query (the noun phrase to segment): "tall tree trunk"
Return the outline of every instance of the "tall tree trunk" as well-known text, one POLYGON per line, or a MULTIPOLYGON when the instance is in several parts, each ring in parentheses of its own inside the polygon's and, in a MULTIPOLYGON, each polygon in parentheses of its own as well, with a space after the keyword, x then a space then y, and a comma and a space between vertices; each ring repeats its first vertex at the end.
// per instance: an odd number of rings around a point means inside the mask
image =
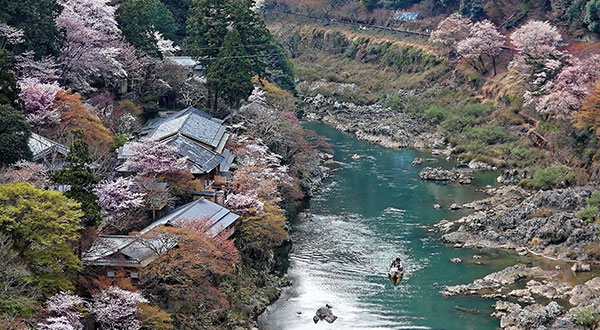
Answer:
POLYGON ((497 72, 496 67, 496 58, 495 56, 491 56, 493 67, 494 76, 496 76, 497 72))
POLYGON ((212 114, 214 117, 217 113, 218 105, 218 88, 215 88, 214 93, 214 97, 212 107, 212 114))

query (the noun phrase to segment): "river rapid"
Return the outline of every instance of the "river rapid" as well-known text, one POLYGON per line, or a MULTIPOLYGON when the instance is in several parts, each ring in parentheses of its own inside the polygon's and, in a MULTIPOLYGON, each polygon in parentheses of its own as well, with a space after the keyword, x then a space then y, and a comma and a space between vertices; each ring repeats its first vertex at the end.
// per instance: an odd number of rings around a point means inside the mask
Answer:
MULTIPOLYGON (((418 176, 420 167, 412 167, 411 163, 415 157, 432 157, 413 150, 388 149, 360 141, 350 134, 339 132, 328 126, 314 122, 305 126, 326 137, 332 145, 339 167, 312 199, 305 215, 291 224, 291 237, 293 242, 288 273, 293 285, 284 289, 280 298, 260 318, 261 330, 298 329, 493 329, 499 326, 498 320, 490 317, 494 301, 471 297, 445 298, 439 293, 445 285, 464 284, 518 262, 530 262, 514 255, 499 251, 454 249, 441 243, 439 235, 431 231, 431 226, 442 219, 453 219, 465 214, 461 211, 447 211, 452 203, 462 204, 485 196, 477 189, 493 183, 497 173, 477 173, 473 184, 465 186, 421 181, 418 176), (397 255, 405 261, 405 279, 396 288, 387 280, 386 271, 391 260, 397 255), (322 321, 315 325, 312 320, 315 311, 327 303, 331 304, 338 318, 332 325, 322 321), (455 257, 463 258, 464 263, 456 264, 449 261, 455 257), (437 203, 443 207, 437 210, 432 207, 437 203), (481 255, 481 259, 474 259, 472 255, 481 255), (361 158, 352 159, 355 154, 361 158)), ((439 159, 433 166, 451 167, 452 163, 439 159)))

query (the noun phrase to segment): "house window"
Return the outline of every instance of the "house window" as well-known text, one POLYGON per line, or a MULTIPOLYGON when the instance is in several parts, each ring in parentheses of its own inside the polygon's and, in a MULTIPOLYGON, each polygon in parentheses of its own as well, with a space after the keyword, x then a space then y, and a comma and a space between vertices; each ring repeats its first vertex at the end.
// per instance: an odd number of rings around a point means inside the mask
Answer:
POLYGON ((139 273, 135 272, 131 272, 133 273, 130 273, 130 277, 133 279, 138 279, 139 277, 139 273))
POLYGON ((108 271, 107 274, 108 277, 115 277, 115 272, 113 271, 108 271))

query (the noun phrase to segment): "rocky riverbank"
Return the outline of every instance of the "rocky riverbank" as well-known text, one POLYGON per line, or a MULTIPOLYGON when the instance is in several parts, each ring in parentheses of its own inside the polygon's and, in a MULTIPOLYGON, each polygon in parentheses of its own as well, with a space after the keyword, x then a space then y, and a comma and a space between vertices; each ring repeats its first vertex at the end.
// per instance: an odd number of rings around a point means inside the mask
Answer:
POLYGON ((306 105, 304 109, 306 118, 310 120, 316 120, 324 122, 339 130, 353 133, 359 139, 374 143, 390 148, 408 148, 425 149, 446 148, 446 138, 439 129, 412 115, 395 111, 377 104, 364 106, 346 102, 339 102, 332 98, 319 94, 313 97, 305 97, 303 101, 306 105))
MULTIPOLYGON (((576 212, 586 206, 586 198, 599 189, 597 185, 590 184, 585 186, 534 192, 527 191, 517 186, 510 186, 488 189, 489 198, 462 205, 463 208, 474 209, 473 213, 454 221, 442 221, 435 226, 443 233, 442 240, 457 247, 470 248, 493 248, 514 249, 520 255, 530 254, 556 260, 572 262, 567 271, 578 272, 591 271, 588 263, 598 258, 599 244, 599 225, 587 222, 574 216, 576 212)), ((600 276, 578 284, 569 283, 559 275, 559 265, 555 271, 517 264, 467 284, 446 287, 441 293, 447 296, 466 295, 478 295, 484 298, 497 300, 493 316, 499 318, 502 329, 582 329, 585 313, 597 311, 600 306, 600 276)))
POLYGON ((500 328, 505 329, 585 329, 581 324, 581 314, 588 310, 596 311, 600 304, 600 277, 595 277, 585 282, 575 285, 560 280, 558 271, 543 270, 538 267, 528 267, 523 264, 518 264, 486 276, 471 283, 465 285, 447 286, 442 293, 446 296, 469 295, 478 295, 485 299, 496 299, 495 310, 491 315, 500 319, 500 328), (526 282, 524 288, 516 288, 515 284, 526 282))
POLYGON ((457 182, 461 184, 470 184, 474 178, 473 170, 467 167, 463 168, 445 169, 437 167, 425 167, 420 171, 419 175, 422 180, 426 180, 448 182, 457 182))
POLYGON ((454 221, 442 221, 436 225, 443 234, 442 238, 444 242, 466 248, 494 248, 515 249, 522 253, 529 252, 551 258, 582 261, 597 256, 600 225, 593 223, 589 223, 576 217, 575 213, 586 206, 586 198, 599 189, 597 185, 590 184, 585 186, 534 192, 527 191, 517 186, 510 186, 489 189, 490 198, 462 205, 463 208, 474 209, 474 213, 454 221))

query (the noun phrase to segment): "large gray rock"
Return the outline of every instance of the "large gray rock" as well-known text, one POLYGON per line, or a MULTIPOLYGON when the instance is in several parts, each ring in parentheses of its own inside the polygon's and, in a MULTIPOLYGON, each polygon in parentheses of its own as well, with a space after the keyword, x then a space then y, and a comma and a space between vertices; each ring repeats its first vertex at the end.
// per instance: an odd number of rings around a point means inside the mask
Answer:
POLYGON ((458 182, 462 184, 468 184, 472 182, 473 178, 473 170, 466 168, 445 169, 438 167, 425 167, 420 171, 419 175, 422 180, 442 181, 449 182, 458 182))

